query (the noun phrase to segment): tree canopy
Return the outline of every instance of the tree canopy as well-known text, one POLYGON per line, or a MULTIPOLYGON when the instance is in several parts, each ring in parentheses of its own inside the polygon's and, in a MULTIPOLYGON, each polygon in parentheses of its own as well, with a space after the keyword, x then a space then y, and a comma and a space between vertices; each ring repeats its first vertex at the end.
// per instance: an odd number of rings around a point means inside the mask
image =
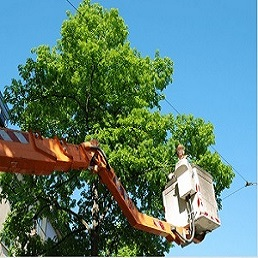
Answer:
MULTIPOLYGON (((165 98, 162 92, 172 83, 173 63, 169 57, 161 57, 158 51, 152 57, 144 57, 135 49, 131 48, 128 38, 128 28, 116 9, 107 10, 98 4, 91 4, 89 0, 84 0, 74 15, 69 13, 61 28, 61 37, 53 48, 43 45, 31 50, 35 57, 27 59, 26 64, 18 66, 20 79, 13 79, 10 86, 6 86, 4 94, 7 103, 11 105, 10 120, 23 130, 38 130, 46 137, 58 136, 66 138, 68 142, 77 143, 95 138, 99 140, 108 157, 109 161, 133 200, 141 211, 159 218, 164 218, 162 203, 162 191, 167 181, 167 176, 174 168, 176 162, 175 147, 179 142, 185 145, 191 160, 213 174, 217 200, 220 204, 220 193, 230 185, 234 175, 230 167, 222 163, 219 155, 210 151, 208 147, 216 142, 212 124, 200 118, 195 118, 191 115, 180 115, 175 117, 171 114, 161 115, 160 110, 160 101, 165 98)), ((9 201, 12 209, 4 225, 1 237, 10 248, 10 255, 85 256, 163 256, 171 246, 166 240, 160 237, 135 230, 130 226, 110 194, 96 176, 87 171, 72 171, 66 174, 56 172, 48 176, 25 176, 21 178, 14 174, 2 173, 0 177, 1 197, 9 201), (56 239, 42 242, 39 236, 30 234, 37 221, 47 217, 57 232, 56 239)))

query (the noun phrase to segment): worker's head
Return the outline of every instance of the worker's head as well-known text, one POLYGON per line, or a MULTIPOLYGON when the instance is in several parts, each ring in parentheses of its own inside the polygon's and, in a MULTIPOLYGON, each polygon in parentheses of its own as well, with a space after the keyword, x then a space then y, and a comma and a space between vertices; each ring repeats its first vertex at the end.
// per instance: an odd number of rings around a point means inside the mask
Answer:
POLYGON ((181 144, 179 144, 176 149, 177 155, 179 159, 183 158, 185 153, 185 147, 181 144))

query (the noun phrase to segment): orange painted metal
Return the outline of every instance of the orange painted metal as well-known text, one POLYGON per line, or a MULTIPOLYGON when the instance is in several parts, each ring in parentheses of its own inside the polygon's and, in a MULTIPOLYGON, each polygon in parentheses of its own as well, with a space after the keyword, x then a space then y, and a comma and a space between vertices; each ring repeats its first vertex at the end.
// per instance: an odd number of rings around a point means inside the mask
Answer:
POLYGON ((44 138, 35 133, 27 133, 4 128, 0 128, 0 134, 6 138, 0 137, 0 171, 11 172, 26 174, 46 175, 50 174, 54 171, 66 172, 72 169, 78 170, 87 169, 93 156, 95 151, 89 149, 90 143, 84 143, 80 145, 76 145, 67 143, 63 140, 56 138, 44 138), (26 142, 10 140, 12 139, 7 137, 13 133, 24 135, 27 140, 26 142))
POLYGON ((165 237, 170 242, 175 242, 180 245, 183 244, 181 238, 179 238, 177 234, 173 233, 172 228, 176 229, 178 233, 182 233, 185 229, 180 227, 176 227, 166 222, 139 212, 139 211, 120 182, 115 174, 113 169, 107 170, 105 166, 100 167, 98 173, 102 181, 106 186, 112 194, 120 207, 123 213, 129 222, 134 228, 150 233, 158 235, 165 237))
POLYGON ((172 232, 171 227, 175 228, 180 234, 186 229, 179 227, 175 227, 166 222, 139 212, 139 211, 118 179, 113 169, 109 167, 106 159, 103 153, 98 147, 94 146, 89 142, 85 142, 79 145, 71 144, 57 138, 45 138, 38 134, 18 131, 4 128, 0 128, 0 171, 26 174, 45 175, 51 174, 54 171, 67 172, 72 169, 77 170, 87 169, 90 166, 92 166, 92 171, 100 176, 102 182, 109 190, 114 197, 128 221, 134 228, 165 237, 170 242, 174 241, 178 244, 182 244, 182 240, 176 234, 172 232))

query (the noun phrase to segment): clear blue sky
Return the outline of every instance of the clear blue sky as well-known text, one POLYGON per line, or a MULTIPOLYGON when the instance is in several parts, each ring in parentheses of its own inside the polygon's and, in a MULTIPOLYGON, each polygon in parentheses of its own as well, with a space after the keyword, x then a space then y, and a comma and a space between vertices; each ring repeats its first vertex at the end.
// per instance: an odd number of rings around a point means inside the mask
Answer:
MULTIPOLYGON (((256 101, 257 95, 257 73, 256 16, 257 8, 255 0, 146 0, 140 1, 104 0, 99 2, 107 8, 114 7, 119 9, 120 14, 124 19, 129 28, 131 45, 136 48, 144 55, 154 56, 155 50, 159 49, 161 56, 169 56, 174 62, 174 71, 173 82, 166 91, 167 100, 182 114, 192 114, 212 123, 215 127, 216 143, 215 148, 238 172, 230 189, 223 193, 223 198, 245 185, 245 180, 257 183, 257 127, 256 101)), ((65 0, 10 0, 1 2, 0 15, 0 90, 11 83, 11 78, 18 78, 17 66, 24 63, 29 56, 31 48, 44 44, 53 46, 60 35, 60 28, 63 21, 66 17, 66 10, 74 11, 73 7, 65 0)), ((219 212, 222 223, 221 227, 210 233, 200 245, 191 245, 184 248, 178 247, 172 248, 168 255, 173 256, 257 256, 257 187, 251 185, 223 200, 223 210, 219 212)), ((175 113, 169 104, 165 101, 162 106, 164 113, 170 112, 175 113)), ((69 0, 77 7, 80 0, 69 0)))

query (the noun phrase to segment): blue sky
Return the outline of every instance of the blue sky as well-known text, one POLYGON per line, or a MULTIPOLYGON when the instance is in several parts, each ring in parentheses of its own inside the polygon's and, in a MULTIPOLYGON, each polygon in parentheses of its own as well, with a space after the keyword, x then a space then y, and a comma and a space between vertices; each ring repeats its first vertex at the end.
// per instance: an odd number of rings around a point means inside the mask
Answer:
MULTIPOLYGON (((157 48, 161 55, 170 57, 174 63, 173 83, 166 89, 166 99, 171 104, 182 114, 192 114, 212 123, 215 127, 216 143, 214 147, 238 172, 230 189, 224 192, 222 197, 226 197, 245 185, 245 180, 257 183, 257 113, 256 103, 257 93, 257 75, 256 16, 257 8, 255 0, 147 0, 140 1, 104 0, 98 2, 108 8, 113 7, 118 8, 129 29, 129 38, 131 45, 141 52, 142 56, 153 56, 157 48)), ((12 78, 18 78, 17 65, 25 63, 26 58, 31 57, 30 50, 34 47, 44 44, 53 46, 60 37, 61 24, 66 17, 66 10, 74 11, 73 7, 65 0, 10 0, 1 2, 0 15, 0 90, 10 83, 12 78)), ((222 223, 221 227, 210 233, 200 245, 192 245, 182 248, 177 246, 169 252, 168 256, 257 256, 257 187, 249 186, 223 200, 223 210, 219 212, 222 223)), ((172 108, 167 102, 162 102, 162 112, 166 113, 170 112, 176 114, 172 108)), ((69 0, 77 7, 80 0, 69 0)))

